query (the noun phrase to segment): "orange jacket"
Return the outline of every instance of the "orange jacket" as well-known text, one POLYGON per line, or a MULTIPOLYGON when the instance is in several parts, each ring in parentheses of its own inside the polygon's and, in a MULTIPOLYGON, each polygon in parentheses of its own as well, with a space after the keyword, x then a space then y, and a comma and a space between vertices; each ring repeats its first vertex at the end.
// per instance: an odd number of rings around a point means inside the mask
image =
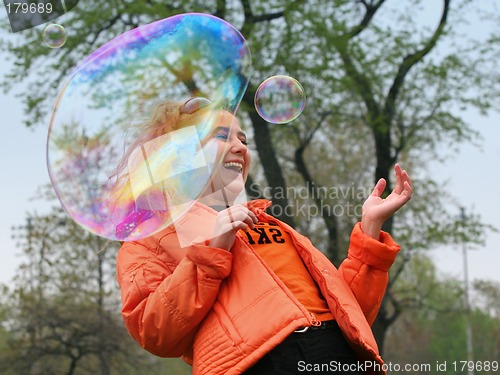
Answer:
MULTIPOLYGON (((122 295, 122 313, 127 330, 141 346, 152 353, 164 357, 181 357, 193 366, 193 374, 241 374, 299 327, 311 325, 311 316, 270 269, 238 233, 232 251, 209 247, 208 241, 186 247, 180 247, 175 228, 171 226, 160 232, 141 241, 125 243, 119 251, 117 259, 117 275, 122 295)), ((354 228, 347 257, 338 270, 332 264, 309 240, 284 223, 262 211, 271 204, 265 199, 248 203, 258 212, 258 220, 275 222, 290 235, 303 261, 319 287, 339 325, 360 359, 379 364, 383 363, 370 327, 378 313, 388 280, 388 271, 400 248, 387 233, 381 233, 380 242, 364 234, 359 223, 354 228)), ((217 212, 203 205, 197 205, 191 213, 183 217, 178 225, 200 231, 206 227, 207 215, 215 220, 217 212)))

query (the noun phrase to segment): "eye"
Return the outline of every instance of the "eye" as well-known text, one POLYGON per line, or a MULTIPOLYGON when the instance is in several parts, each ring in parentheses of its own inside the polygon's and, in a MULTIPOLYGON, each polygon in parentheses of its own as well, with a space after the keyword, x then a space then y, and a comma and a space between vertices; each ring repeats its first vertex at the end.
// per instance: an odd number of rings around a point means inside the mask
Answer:
POLYGON ((248 146, 248 143, 246 138, 242 138, 244 139, 240 139, 240 140, 243 145, 248 146))
POLYGON ((223 140, 227 141, 228 137, 228 132, 223 130, 220 130, 216 132, 215 131, 214 138, 223 140))

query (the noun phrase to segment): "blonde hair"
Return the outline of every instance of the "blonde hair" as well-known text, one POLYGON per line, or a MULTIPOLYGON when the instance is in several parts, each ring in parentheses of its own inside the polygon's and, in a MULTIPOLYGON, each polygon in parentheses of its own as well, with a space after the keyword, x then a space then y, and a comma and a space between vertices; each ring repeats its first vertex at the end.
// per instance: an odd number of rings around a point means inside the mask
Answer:
POLYGON ((109 195, 107 200, 114 217, 124 217, 131 213, 136 209, 135 204, 130 198, 133 197, 132 186, 128 169, 129 158, 135 152, 148 142, 160 137, 166 134, 192 125, 195 125, 206 119, 213 109, 219 106, 211 105, 199 109, 192 113, 180 113, 184 104, 172 101, 164 101, 155 106, 149 118, 132 129, 135 134, 135 138, 126 149, 117 166, 109 178, 110 182, 110 186, 109 195))
POLYGON ((129 157, 135 150, 147 142, 173 131, 195 124, 202 118, 206 116, 209 111, 214 107, 213 105, 201 108, 192 114, 181 113, 180 109, 185 104, 172 101, 165 101, 156 105, 153 110, 151 117, 133 129, 137 135, 134 141, 128 146, 113 173, 111 174, 110 179, 116 177, 119 179, 123 177, 123 173, 126 168, 129 157))
POLYGON ((180 113, 179 109, 182 104, 170 101, 166 101, 156 105, 152 113, 152 116, 144 122, 135 127, 133 130, 137 135, 136 139, 128 146, 116 168, 110 178, 116 177, 120 178, 122 173, 125 169, 129 158, 133 151, 145 143, 151 140, 169 132, 180 128, 180 113))

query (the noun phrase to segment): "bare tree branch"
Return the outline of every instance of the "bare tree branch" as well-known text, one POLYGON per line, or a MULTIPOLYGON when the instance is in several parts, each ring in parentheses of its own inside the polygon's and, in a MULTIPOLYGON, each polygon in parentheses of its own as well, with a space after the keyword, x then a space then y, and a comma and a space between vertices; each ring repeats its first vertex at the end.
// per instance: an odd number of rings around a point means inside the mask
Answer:
POLYGON ((404 58, 399 68, 395 78, 387 96, 384 109, 383 108, 384 116, 388 119, 392 119, 394 115, 398 95, 403 85, 405 79, 411 68, 421 61, 436 45, 444 30, 447 20, 449 10, 450 0, 444 0, 444 6, 442 15, 439 23, 431 38, 427 42, 423 48, 408 55, 404 58))
POLYGON ((304 139, 300 140, 300 145, 296 150, 294 156, 295 156, 294 160, 297 170, 304 180, 305 183, 308 190, 313 197, 317 207, 321 209, 321 215, 327 229, 329 241, 327 251, 333 263, 339 265, 341 260, 340 255, 338 236, 338 223, 337 218, 328 211, 328 207, 323 204, 320 197, 314 193, 313 189, 317 188, 321 189, 321 185, 317 184, 310 173, 304 159, 304 152, 311 141, 315 133, 322 125, 331 112, 323 112, 315 127, 309 132, 304 139))
POLYGON ((366 12, 361 22, 346 33, 349 40, 359 35, 363 31, 367 28, 374 16, 378 10, 385 1, 386 0, 380 0, 375 3, 372 1, 368 4, 364 1, 359 1, 366 7, 366 12))
POLYGON ((410 259, 410 256, 405 256, 404 255, 403 260, 399 266, 394 274, 392 274, 387 287, 388 290, 391 289, 391 288, 398 279, 401 274, 404 270, 407 264, 410 259))
POLYGON ((89 42, 90 46, 93 46, 101 34, 103 32, 109 29, 114 26, 117 22, 119 20, 123 21, 120 14, 119 13, 110 19, 106 25, 101 28, 96 32, 94 38, 89 42))

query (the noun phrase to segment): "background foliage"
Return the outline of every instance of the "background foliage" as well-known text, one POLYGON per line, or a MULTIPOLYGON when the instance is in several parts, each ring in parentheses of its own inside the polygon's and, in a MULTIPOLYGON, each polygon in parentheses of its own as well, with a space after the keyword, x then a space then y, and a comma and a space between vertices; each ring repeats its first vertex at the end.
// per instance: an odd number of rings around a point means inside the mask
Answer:
MULTIPOLYGON (((427 1, 351 0, 272 0, 162 1, 148 0, 126 1, 111 0, 82 3, 60 19, 69 33, 65 48, 49 50, 40 43, 43 27, 23 31, 18 38, 4 38, 0 45, 14 60, 14 69, 2 76, 3 89, 16 94, 16 87, 38 87, 17 93, 24 98, 26 126, 35 127, 45 123, 59 84, 81 59, 117 35, 145 23, 184 12, 206 12, 224 18, 241 30, 252 51, 255 72, 239 113, 253 142, 254 166, 248 184, 249 195, 273 198, 273 213, 308 236, 338 265, 345 255, 350 229, 359 218, 360 206, 378 178, 388 179, 387 193, 392 189, 391 168, 400 161, 413 177, 415 194, 410 204, 383 228, 393 234, 404 249, 393 269, 387 295, 373 330, 387 358, 400 363, 464 358, 464 313, 460 280, 441 279, 425 254, 439 244, 482 243, 489 226, 476 216, 457 217, 458 205, 426 172, 427 162, 450 155, 460 142, 479 142, 479 137, 461 117, 463 109, 475 108, 484 113, 498 108, 498 34, 480 41, 460 31, 472 12, 487 22, 499 21, 498 14, 486 14, 478 3, 468 0, 443 0, 439 14, 432 20, 415 19, 415 15, 427 5, 427 1), (269 126, 253 110, 253 96, 259 83, 275 74, 287 74, 297 78, 307 90, 307 108, 297 120, 286 126, 269 126)), ((6 287, 1 303, 1 371, 13 373, 136 373, 137 368, 159 374, 180 362, 166 362, 143 353, 128 337, 119 319, 119 294, 114 281, 114 256, 118 247, 81 231, 58 209, 45 215, 28 214, 26 225, 17 231, 25 260, 13 285, 6 287)), ((500 286, 485 282, 477 284, 477 301, 472 312, 477 358, 499 358, 499 317, 494 298, 500 286), (492 340, 479 340, 483 334, 492 340)))

